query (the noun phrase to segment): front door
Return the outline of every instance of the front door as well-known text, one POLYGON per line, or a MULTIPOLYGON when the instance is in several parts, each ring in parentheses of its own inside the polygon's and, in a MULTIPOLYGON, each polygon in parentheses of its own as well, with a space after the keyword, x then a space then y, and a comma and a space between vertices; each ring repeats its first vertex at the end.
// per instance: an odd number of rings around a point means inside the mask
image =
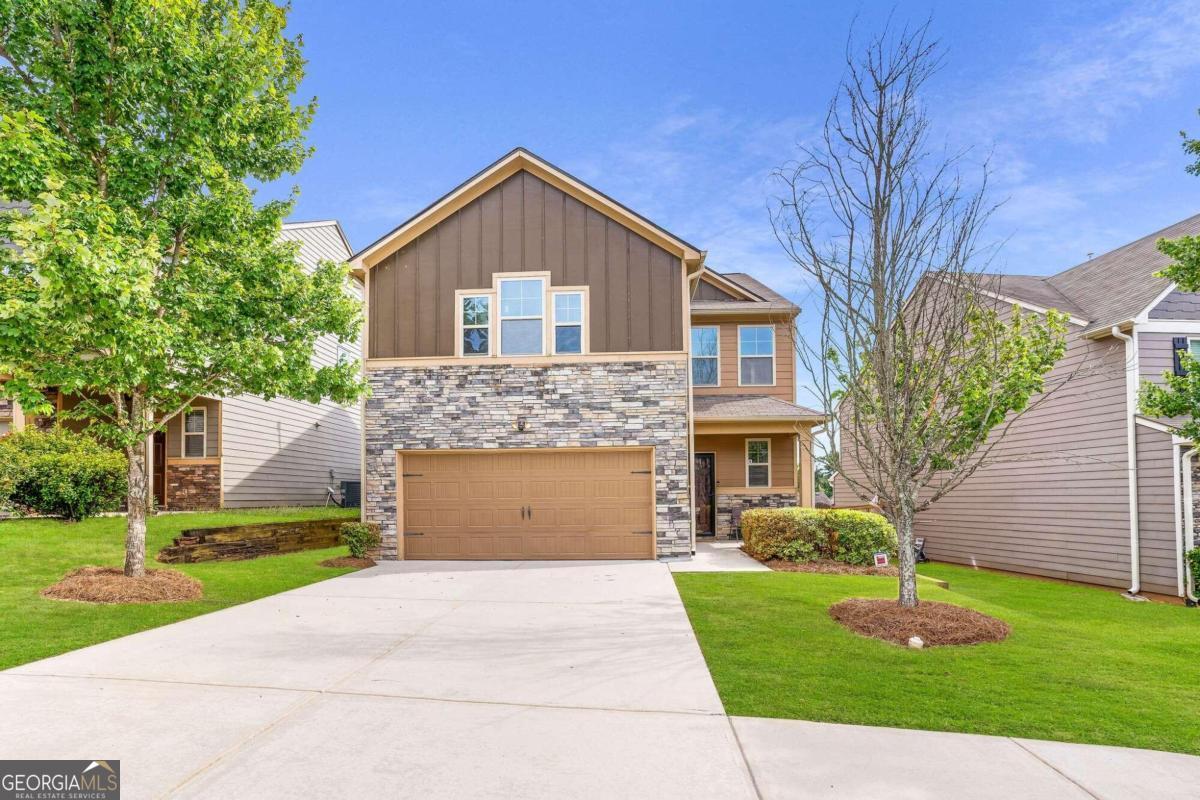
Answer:
POLYGON ((161 510, 165 505, 166 450, 166 433, 160 430, 153 435, 153 473, 152 480, 153 496, 156 508, 161 510))
POLYGON ((697 535, 709 536, 715 535, 715 483, 714 479, 715 463, 715 453, 695 453, 694 460, 695 504, 697 535))

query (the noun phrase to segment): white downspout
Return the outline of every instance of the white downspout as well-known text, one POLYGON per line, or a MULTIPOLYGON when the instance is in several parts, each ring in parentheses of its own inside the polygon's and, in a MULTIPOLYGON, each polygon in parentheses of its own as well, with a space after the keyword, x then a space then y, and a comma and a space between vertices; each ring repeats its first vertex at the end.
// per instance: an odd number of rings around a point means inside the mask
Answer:
POLYGON ((1183 580, 1182 594, 1193 604, 1198 601, 1194 590, 1195 584, 1187 556, 1194 547, 1194 516, 1192 475, 1192 459, 1200 451, 1200 447, 1195 447, 1182 455, 1175 467, 1183 473, 1183 530, 1179 532, 1178 539, 1183 560, 1183 568, 1181 572, 1183 580))
POLYGON ((1136 337, 1136 328, 1133 336, 1121 332, 1118 326, 1113 326, 1110 332, 1112 336, 1125 342, 1126 358, 1126 404, 1128 481, 1130 529, 1131 579, 1128 595, 1137 595, 1140 591, 1140 541, 1138 519, 1138 482, 1136 448, 1136 424, 1135 419, 1137 403, 1138 373, 1138 359, 1136 337))

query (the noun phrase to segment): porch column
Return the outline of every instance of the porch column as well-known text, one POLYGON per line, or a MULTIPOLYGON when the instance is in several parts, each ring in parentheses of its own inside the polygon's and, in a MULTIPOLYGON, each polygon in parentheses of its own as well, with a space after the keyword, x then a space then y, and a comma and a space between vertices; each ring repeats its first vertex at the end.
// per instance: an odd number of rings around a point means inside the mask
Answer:
POLYGON ((12 426, 14 431, 20 431, 24 429, 25 425, 25 415, 19 404, 14 400, 12 403, 12 426))

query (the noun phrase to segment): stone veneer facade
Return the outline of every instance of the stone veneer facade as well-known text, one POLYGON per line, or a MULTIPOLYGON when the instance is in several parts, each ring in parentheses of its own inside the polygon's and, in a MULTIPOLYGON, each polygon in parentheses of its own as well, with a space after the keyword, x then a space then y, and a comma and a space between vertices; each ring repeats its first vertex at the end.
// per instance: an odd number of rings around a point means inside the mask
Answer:
POLYGON ((654 446, 655 458, 657 552, 660 557, 691 554, 691 538, 686 361, 591 362, 546 366, 468 364, 460 366, 380 368, 366 372, 371 391, 365 410, 366 452, 365 521, 380 524, 382 558, 398 558, 395 457, 396 449, 480 449, 628 446, 654 446), (517 418, 526 419, 526 430, 517 431, 517 418))
POLYGON ((718 492, 716 498, 716 522, 715 539, 720 540, 729 539, 733 533, 732 518, 734 509, 748 510, 754 508, 781 508, 799 506, 799 499, 796 492, 782 491, 778 493, 760 494, 725 494, 718 492))
POLYGON ((221 473, 219 464, 189 464, 176 462, 166 464, 166 509, 173 511, 194 511, 219 509, 221 505, 221 473))

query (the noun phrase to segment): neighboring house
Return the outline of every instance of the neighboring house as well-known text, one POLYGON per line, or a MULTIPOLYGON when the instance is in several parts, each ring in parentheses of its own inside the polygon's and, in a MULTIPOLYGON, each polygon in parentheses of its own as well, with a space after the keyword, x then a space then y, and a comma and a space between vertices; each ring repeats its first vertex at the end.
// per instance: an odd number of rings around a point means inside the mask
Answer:
MULTIPOLYGON (((170 419, 164 432, 154 435, 150 461, 153 495, 158 508, 166 510, 202 510, 218 508, 324 504, 329 485, 340 486, 340 481, 360 479, 361 412, 359 405, 343 406, 326 400, 319 404, 283 399, 268 401, 250 395, 225 398, 207 397, 195 400, 190 411, 170 419)), ((300 243, 298 258, 307 269, 314 269, 321 258, 344 262, 353 252, 337 221, 285 223, 281 238, 300 243)), ((341 360, 361 358, 361 344, 339 344, 334 336, 320 337, 312 355, 316 365, 332 365, 341 360)), ((0 434, 32 424, 46 424, 49 419, 29 419, 11 401, 0 401, 0 434)), ((58 409, 70 408, 76 399, 52 389, 47 395, 58 409)), ((349 290, 361 298, 361 284, 354 279, 349 290)))
POLYGON ((720 275, 704 267, 704 252, 524 149, 506 155, 353 257, 351 264, 364 278, 367 296, 366 375, 372 392, 365 405, 364 519, 380 524, 384 557, 482 559, 648 558, 691 554, 697 532, 728 535, 735 510, 753 505, 812 503, 808 434, 821 415, 794 405, 793 304, 743 274, 720 275))
MULTIPOLYGON (((1163 422, 1139 415, 1136 404, 1139 383, 1180 368, 1176 352, 1189 349, 1200 356, 1200 295, 1177 291, 1168 280, 1154 276, 1168 261, 1156 248, 1157 239, 1200 234, 1200 214, 1053 276, 994 276, 993 295, 1004 305, 1041 313, 1052 307, 1070 315, 1067 353, 1048 377, 1048 386, 1063 385, 1018 420, 992 454, 993 460, 917 518, 916 534, 925 538, 925 551, 929 558, 1182 597, 1190 585, 1183 555, 1195 542, 1191 500, 1195 482, 1200 480, 1192 443, 1174 436, 1163 422)), ((835 500, 841 505, 861 502, 841 475, 835 481, 835 500)))

